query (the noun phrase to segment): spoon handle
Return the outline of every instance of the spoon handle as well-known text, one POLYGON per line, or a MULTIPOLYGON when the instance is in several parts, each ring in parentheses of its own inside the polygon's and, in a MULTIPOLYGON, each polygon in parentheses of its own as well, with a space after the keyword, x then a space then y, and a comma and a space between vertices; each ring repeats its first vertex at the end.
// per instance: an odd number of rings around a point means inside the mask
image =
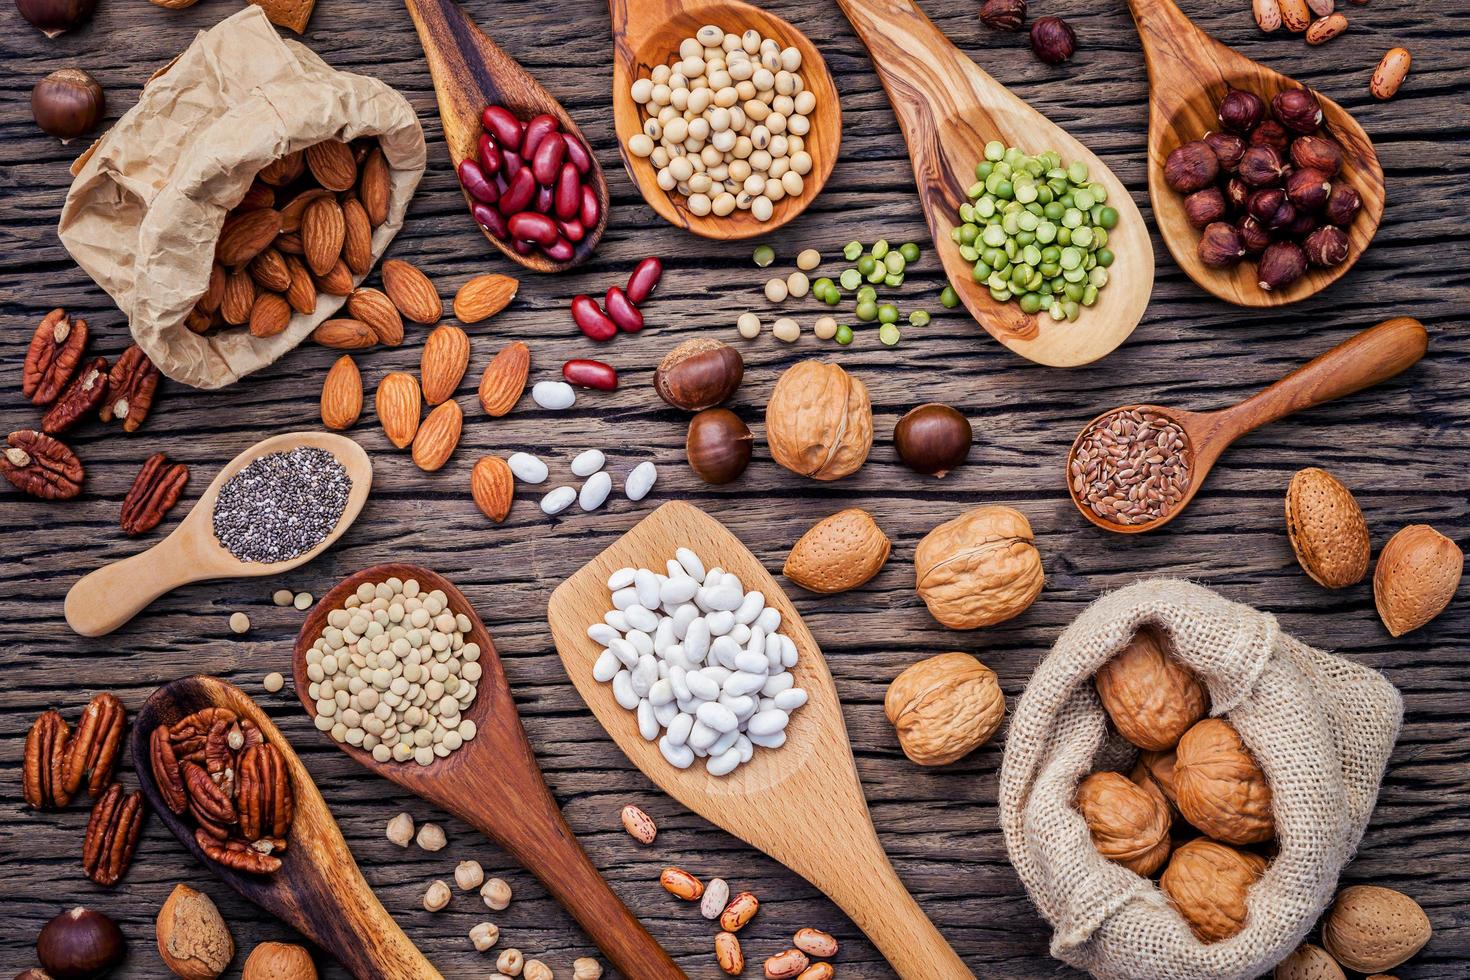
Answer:
POLYGON ((209 575, 199 575, 199 565, 186 555, 186 551, 173 535, 155 546, 140 553, 104 566, 79 579, 69 591, 64 602, 64 612, 68 623, 78 635, 93 637, 105 635, 125 624, 158 597, 180 586, 209 575))
POLYGON ((1410 367, 1425 355, 1428 338, 1424 325, 1411 317, 1396 317, 1363 331, 1321 355, 1268 388, 1227 411, 1231 440, 1294 412, 1316 406, 1388 380, 1410 367))

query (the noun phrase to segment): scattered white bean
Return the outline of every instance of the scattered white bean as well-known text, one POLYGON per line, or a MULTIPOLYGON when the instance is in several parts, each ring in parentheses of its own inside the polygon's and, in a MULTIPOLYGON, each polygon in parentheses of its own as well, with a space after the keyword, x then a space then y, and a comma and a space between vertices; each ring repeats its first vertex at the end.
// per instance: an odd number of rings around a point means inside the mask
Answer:
POLYGON ((272 672, 265 675, 262 682, 265 690, 270 693, 276 693, 282 690, 284 686, 284 676, 279 672, 272 672))
POLYGON ((585 478, 601 470, 605 463, 605 456, 600 450, 590 449, 584 451, 574 458, 571 464, 571 472, 576 476, 585 478))
POLYGON ((797 320, 785 317, 776 320, 772 329, 772 333, 777 339, 787 343, 793 343, 799 339, 801 330, 797 320))
POLYGON ((657 474, 655 465, 650 461, 644 461, 635 466, 625 479, 624 488, 625 494, 629 500, 638 501, 647 496, 656 482, 657 474))
POLYGON ((532 386, 532 400, 539 406, 548 410, 558 411, 568 409, 574 405, 576 398, 575 392, 571 385, 563 381, 541 381, 532 386))
POLYGON ((282 607, 291 606, 294 600, 294 594, 291 590, 285 589, 280 589, 273 592, 272 599, 275 606, 282 607))
POLYGON ((243 634, 249 631, 251 624, 248 615, 242 612, 234 612, 229 618, 228 624, 231 631, 236 634, 243 634))
POLYGON ((787 281, 780 278, 774 278, 765 283, 764 294, 767 300, 774 303, 780 303, 788 297, 789 291, 787 281))
POLYGON ((578 497, 578 492, 576 488, 569 486, 562 486, 554 489, 543 496, 540 502, 540 508, 546 515, 556 515, 567 509, 578 497))
POLYGON ((583 511, 591 511, 596 509, 604 503, 611 491, 612 485, 611 475, 600 471, 592 474, 583 485, 578 495, 579 505, 583 511))
POLYGON ((516 452, 508 458, 507 463, 514 476, 522 482, 530 484, 540 484, 546 480, 549 472, 547 465, 539 458, 531 454, 523 452, 516 452))

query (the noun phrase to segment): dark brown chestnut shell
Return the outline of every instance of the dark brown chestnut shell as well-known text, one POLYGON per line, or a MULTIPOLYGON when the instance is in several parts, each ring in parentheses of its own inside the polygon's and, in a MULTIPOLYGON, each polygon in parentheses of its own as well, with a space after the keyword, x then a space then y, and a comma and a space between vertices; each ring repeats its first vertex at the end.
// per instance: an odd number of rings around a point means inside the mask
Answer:
POLYGON ((937 403, 928 403, 914 408, 904 415, 894 427, 895 446, 900 459, 916 472, 941 478, 966 460, 973 443, 973 430, 968 418, 950 406, 937 403))
POLYGON ((686 454, 691 469, 705 482, 718 485, 731 482, 743 474, 750 461, 753 447, 753 435, 744 422, 729 409, 711 408, 697 413, 691 420, 686 440, 686 454))

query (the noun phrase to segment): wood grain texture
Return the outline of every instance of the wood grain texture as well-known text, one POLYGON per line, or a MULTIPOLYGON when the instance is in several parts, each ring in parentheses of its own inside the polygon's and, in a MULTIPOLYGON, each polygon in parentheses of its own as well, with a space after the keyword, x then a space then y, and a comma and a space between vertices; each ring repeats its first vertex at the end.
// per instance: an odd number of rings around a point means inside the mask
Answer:
MULTIPOLYGON (((161 538, 179 517, 139 541, 117 529, 120 503, 145 457, 164 450, 203 477, 261 438, 318 424, 319 385, 338 353, 309 345, 224 391, 199 393, 165 381, 151 418, 132 436, 89 422, 67 436, 88 469, 83 494, 65 506, 25 500, 0 484, 7 549, 0 570, 6 637, 0 648, 0 905, 8 915, 0 959, 18 973, 43 922, 78 901, 116 915, 132 945, 123 980, 158 980, 152 919, 177 881, 202 886, 232 924, 240 956, 261 940, 301 941, 295 932, 217 883, 155 819, 146 823, 136 866, 113 892, 90 885, 79 869, 85 808, 37 816, 22 807, 19 770, 26 727, 49 704, 74 718, 94 690, 113 689, 134 712, 159 684, 199 671, 229 678, 255 697, 301 755, 380 900, 446 978, 482 978, 492 966, 466 939, 475 922, 496 921, 506 945, 543 959, 565 980, 574 957, 597 954, 590 940, 516 861, 463 822, 368 774, 317 734, 291 690, 267 696, 258 685, 266 671, 289 671, 302 613, 270 604, 282 586, 323 594, 344 576, 378 562, 409 559, 451 577, 485 618, 546 781, 593 863, 691 978, 715 980, 711 925, 657 886, 659 870, 673 863, 759 894, 764 908, 741 935, 750 959, 772 955, 808 924, 838 936, 842 978, 889 980, 896 975, 856 927, 812 885, 662 794, 610 741, 568 680, 546 629, 551 591, 665 499, 690 499, 722 522, 773 572, 813 521, 850 505, 869 510, 894 543, 891 560, 873 581, 840 596, 790 595, 828 660, 877 833, 903 882, 974 973, 999 980, 1082 979, 1047 956, 1048 934, 1006 860, 995 804, 1002 737, 951 766, 923 770, 905 759, 881 706, 888 681, 919 658, 954 649, 978 654, 1013 700, 1060 631, 1097 595, 1155 573, 1188 577, 1273 614, 1294 637, 1381 670, 1405 693, 1406 719, 1368 832, 1344 879, 1403 889, 1424 904, 1436 934, 1420 956, 1392 972, 1403 980, 1462 980, 1470 969, 1470 884, 1464 872, 1470 827, 1469 595, 1425 628, 1394 641, 1378 621, 1368 585, 1328 593, 1297 568, 1284 531, 1283 494, 1295 469, 1321 465, 1348 485, 1361 502, 1378 548, 1402 525, 1423 521, 1470 545, 1465 469, 1470 456, 1469 222, 1470 134, 1461 123, 1470 88, 1466 0, 1405 11, 1391 3, 1344 7, 1354 27, 1324 47, 1258 31, 1246 5, 1187 1, 1185 10, 1215 37, 1341 101, 1370 131, 1392 188, 1374 244, 1348 275, 1317 296, 1271 311, 1229 306, 1200 289, 1173 262, 1154 233, 1147 192, 1147 79, 1136 35, 1124 5, 1047 0, 1079 33, 1079 53, 1059 69, 1038 64, 1023 38, 984 29, 974 0, 924 0, 924 9, 969 57, 1104 158, 1145 215, 1158 262, 1152 303, 1129 341, 1083 374, 1034 366, 991 341, 965 312, 937 307, 943 275, 930 247, 895 296, 936 316, 889 350, 864 326, 851 347, 738 340, 732 325, 741 311, 811 320, 828 309, 811 299, 769 306, 748 243, 697 240, 660 220, 618 166, 610 107, 612 60, 605 6, 525 0, 469 0, 468 11, 566 106, 588 134, 609 178, 614 214, 596 257, 569 275, 526 279, 510 308, 472 329, 471 379, 512 338, 531 345, 534 379, 554 378, 566 357, 599 356, 620 368, 623 386, 557 417, 525 400, 504 419, 485 419, 467 382, 457 395, 467 414, 462 446, 444 469, 427 476, 392 449, 369 412, 349 433, 374 456, 374 493, 353 528, 321 558, 280 578, 192 585, 168 595, 110 638, 78 639, 61 622, 64 593, 82 574, 161 538), (1083 522, 1062 485, 1062 460, 1081 425, 1110 406, 1149 401, 1199 411, 1237 402, 1362 328, 1405 313, 1427 324, 1431 351, 1413 370, 1366 393, 1292 416, 1240 439, 1186 515, 1156 534, 1123 539, 1083 522), (913 591, 912 549, 931 527, 983 502, 1017 506, 1034 526, 1048 578, 1042 598, 1018 619, 972 634, 940 628, 913 591), (813 355, 836 358, 870 387, 878 439, 862 471, 832 484, 803 480, 772 463, 761 432, 764 405, 781 369, 813 355), (707 488, 682 463, 687 418, 651 395, 652 367, 678 341, 704 335, 740 345, 747 380, 730 405, 757 431, 755 459, 741 481, 707 488), (482 453, 539 452, 563 484, 573 454, 597 446, 618 479, 643 458, 660 465, 652 497, 549 520, 535 507, 541 488, 521 488, 506 524, 491 525, 469 499, 469 470, 482 453), (890 431, 903 412, 928 399, 953 403, 976 425, 972 460, 940 481, 916 476, 897 462, 890 431), (649 253, 668 264, 642 334, 594 347, 565 312, 570 296, 619 283, 649 253), (422 910, 424 888, 470 858, 516 889, 502 914, 462 893, 438 915, 422 910), (383 826, 400 809, 445 826, 450 846, 434 855, 387 842, 383 826), (1395 43, 1413 49, 1416 68, 1392 103, 1367 95, 1373 64, 1395 43), (639 804, 661 827, 647 849, 622 832, 618 809, 639 804), (255 625, 239 638, 226 627, 230 612, 247 611, 255 625)), ((22 354, 36 322, 58 304, 89 320, 96 354, 114 357, 128 345, 124 318, 60 247, 54 230, 79 142, 66 148, 34 129, 27 104, 33 82, 65 63, 87 67, 107 88, 110 120, 133 104, 147 75, 239 5, 210 0, 183 11, 108 0, 88 27, 49 42, 4 10, 0 60, 0 415, 10 429, 34 425, 40 414, 19 394, 22 354)), ((864 47, 834 4, 771 0, 766 4, 820 43, 844 102, 843 150, 827 188, 802 217, 770 237, 784 271, 804 246, 834 257, 848 240, 926 241, 927 231, 899 128, 864 47)), ((428 136, 430 167, 390 254, 419 264, 447 295, 476 273, 517 271, 477 234, 452 171, 425 62, 406 11, 374 0, 320 0, 304 40, 330 64, 384 79, 415 105, 428 136)), ((413 326, 404 345, 357 354, 369 390, 390 370, 417 370, 425 331, 413 326)), ((323 954, 325 978, 349 976, 323 954)))
POLYGON ((296 640, 293 670, 297 694, 308 715, 316 717, 315 701, 309 696, 306 657, 327 624, 327 617, 364 583, 378 584, 392 577, 418 582, 421 594, 439 589, 448 597, 448 611, 468 616, 473 626, 467 641, 478 644, 483 672, 473 701, 463 716, 476 724, 477 736, 449 756, 422 767, 416 763, 378 763, 369 752, 341 743, 334 743, 363 767, 450 811, 498 843, 541 880, 624 975, 652 980, 684 980, 684 975, 605 883, 581 849, 546 786, 521 724, 493 641, 472 605, 450 581, 429 570, 412 564, 390 563, 369 567, 344 579, 321 599, 308 616, 296 640), (512 807, 499 803, 507 799, 516 801, 512 807))
POLYGON ((944 268, 967 309, 992 336, 1023 357, 1049 366, 1076 367, 1103 358, 1128 338, 1143 315, 1153 288, 1154 259, 1146 228, 1123 184, 1091 150, 1013 93, 966 56, 909 0, 839 0, 839 4, 864 40, 905 135, 925 216, 944 268), (960 223, 958 211, 975 179, 975 169, 992 139, 1033 154, 1055 149, 1066 162, 1080 161, 1087 165, 1091 179, 1106 187, 1108 203, 1119 211, 1119 224, 1109 235, 1109 245, 1116 256, 1107 288, 1101 291, 1098 302, 1073 323, 1054 321, 1047 313, 1025 314, 1016 302, 996 302, 985 285, 973 282, 972 269, 955 248, 950 232, 960 223))
POLYGON ((736 0, 608 0, 613 40, 613 84, 611 97, 619 151, 628 174, 651 208, 671 224, 710 239, 739 240, 770 234, 799 216, 823 189, 839 156, 842 116, 839 95, 819 48, 799 30, 775 14, 736 0), (805 145, 814 165, 803 181, 802 193, 776 202, 769 222, 757 222, 748 210, 737 210, 726 217, 693 214, 682 195, 665 192, 656 183, 657 170, 649 159, 636 157, 627 148, 628 139, 643 130, 643 109, 632 99, 631 84, 650 73, 653 67, 678 57, 679 44, 706 24, 717 24, 733 34, 752 28, 785 47, 794 45, 802 54, 800 73, 806 89, 815 95, 816 103, 805 145))
POLYGON ((1255 261, 1244 261, 1229 269, 1207 267, 1198 257, 1199 230, 1191 225, 1184 214, 1184 195, 1172 190, 1163 179, 1164 162, 1172 149, 1219 129, 1217 107, 1231 87, 1251 92, 1268 104, 1283 89, 1299 87, 1297 81, 1248 58, 1215 40, 1192 23, 1171 0, 1128 0, 1142 42, 1150 80, 1149 146, 1149 192, 1160 234, 1174 259, 1203 289, 1228 302, 1247 307, 1275 307, 1295 302, 1318 292, 1345 275, 1371 243, 1382 216, 1385 199, 1384 174, 1370 137, 1352 115, 1336 102, 1317 91, 1323 114, 1322 129, 1343 147, 1343 166, 1335 181, 1347 181, 1359 194, 1362 209, 1346 231, 1350 242, 1346 261, 1329 268, 1310 266, 1307 274, 1284 289, 1268 291, 1259 287, 1255 261))
POLYGON ((780 585, 734 535, 695 506, 677 501, 666 503, 558 587, 548 605, 548 623, 570 679, 610 736, 644 774, 680 803, 798 872, 832 899, 863 929, 901 976, 961 980, 972 975, 899 881, 874 831, 852 757, 837 692, 818 645, 780 585), (751 761, 726 777, 710 776, 701 762, 681 771, 666 763, 655 743, 642 739, 634 714, 615 703, 610 686, 592 678, 592 665, 603 649, 585 633, 612 606, 606 583, 612 572, 624 567, 659 569, 683 546, 692 549, 709 568, 723 568, 739 577, 747 590, 759 590, 782 617, 780 631, 792 639, 801 655, 792 676, 811 698, 793 714, 780 750, 757 749, 751 761))

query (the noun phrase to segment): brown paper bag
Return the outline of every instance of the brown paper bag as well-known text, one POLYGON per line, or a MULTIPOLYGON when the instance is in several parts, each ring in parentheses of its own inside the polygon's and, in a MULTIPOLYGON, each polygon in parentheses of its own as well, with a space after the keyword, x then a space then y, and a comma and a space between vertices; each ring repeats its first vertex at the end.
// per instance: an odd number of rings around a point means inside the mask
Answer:
POLYGON ((425 168, 425 141, 414 110, 404 98, 379 80, 335 70, 300 43, 281 39, 261 8, 250 6, 198 36, 191 46, 146 86, 140 99, 82 159, 62 213, 58 234, 73 258, 111 295, 127 318, 135 341, 166 376, 200 388, 219 388, 267 365, 297 345, 341 306, 345 298, 320 295, 313 315, 294 315, 283 333, 258 339, 239 327, 196 336, 183 321, 207 285, 216 241, 227 212, 241 200, 258 171, 278 158, 324 140, 377 136, 392 171, 389 217, 373 234, 374 264, 402 226, 405 210, 425 168))

